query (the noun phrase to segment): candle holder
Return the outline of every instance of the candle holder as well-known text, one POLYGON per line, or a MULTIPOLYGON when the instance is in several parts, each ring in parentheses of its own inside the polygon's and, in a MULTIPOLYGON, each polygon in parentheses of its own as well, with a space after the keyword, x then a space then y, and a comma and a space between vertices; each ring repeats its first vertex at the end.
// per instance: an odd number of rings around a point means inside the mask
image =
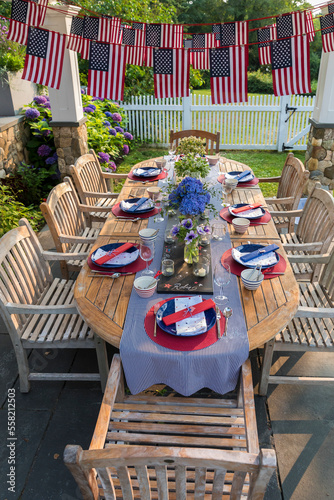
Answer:
POLYGON ((199 258, 198 262, 194 263, 193 266, 193 274, 197 277, 199 278, 204 277, 209 273, 210 269, 210 262, 208 258, 204 256, 200 255, 199 258))
POLYGON ((162 263, 161 271, 164 276, 172 276, 174 273, 174 261, 171 259, 164 259, 163 258, 162 263))

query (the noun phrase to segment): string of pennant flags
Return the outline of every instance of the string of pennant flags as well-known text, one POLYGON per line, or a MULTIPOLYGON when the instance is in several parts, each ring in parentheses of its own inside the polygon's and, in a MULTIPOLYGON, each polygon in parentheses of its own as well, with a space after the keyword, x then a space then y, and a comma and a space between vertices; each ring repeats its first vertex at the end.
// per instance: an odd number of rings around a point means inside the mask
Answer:
MULTIPOLYGON (((89 61, 88 78, 88 93, 97 97, 122 101, 123 95, 126 64, 153 67, 155 98, 184 97, 189 96, 189 77, 190 65, 196 70, 210 70, 212 104, 247 102, 247 84, 248 50, 250 45, 257 44, 260 65, 271 65, 272 70, 274 94, 278 96, 311 92, 310 71, 310 42, 314 40, 315 32, 311 10, 301 11, 278 15, 274 23, 257 29, 257 42, 249 42, 249 21, 241 21, 211 24, 211 33, 190 34, 184 32, 184 24, 124 22, 119 18, 111 16, 73 16, 69 36, 42 28, 49 0, 12 0, 12 6, 8 39, 27 46, 25 62, 22 78, 40 84, 58 89, 61 82, 64 54, 66 49, 78 52, 82 58, 89 61)), ((324 52, 334 51, 334 3, 328 5, 328 14, 319 17, 324 52)))

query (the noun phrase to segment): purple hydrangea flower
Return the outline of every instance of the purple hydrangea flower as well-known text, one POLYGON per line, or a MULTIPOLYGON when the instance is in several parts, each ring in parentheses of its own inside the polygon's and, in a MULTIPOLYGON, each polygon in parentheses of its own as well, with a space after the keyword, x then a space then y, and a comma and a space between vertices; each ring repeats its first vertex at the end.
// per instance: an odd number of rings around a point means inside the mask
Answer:
POLYGON ((127 132, 125 132, 124 135, 125 139, 132 140, 133 140, 133 137, 131 133, 127 132))
POLYGON ((84 106, 83 111, 88 113, 92 113, 95 111, 90 107, 85 107, 84 106))
POLYGON ((85 95, 85 91, 82 87, 81 89, 81 94, 84 95, 85 95))
POLYGON ((123 144, 123 150, 122 150, 124 155, 127 155, 129 152, 129 146, 125 144, 124 146, 123 144))
POLYGON ((109 131, 109 132, 112 136, 116 136, 117 133, 115 129, 114 128, 110 128, 109 131))
POLYGON ((51 132, 50 130, 45 130, 42 132, 43 136, 47 137, 48 136, 52 133, 51 132))
POLYGON ((181 223, 183 227, 185 227, 187 229, 192 229, 193 227, 193 221, 190 219, 183 219, 181 223))
POLYGON ((187 244, 187 245, 191 243, 196 237, 196 236, 195 232, 191 230, 186 236, 184 242, 185 240, 185 244, 187 244))
POLYGON ((37 150, 38 155, 41 157, 48 157, 50 154, 52 150, 51 149, 48 145, 41 145, 37 150))
POLYGON ((35 119, 39 117, 40 116, 40 112, 37 109, 33 108, 27 108, 25 112, 25 116, 29 119, 35 119))
POLYGON ((101 152, 99 152, 98 155, 99 160, 103 163, 108 163, 110 161, 110 157, 109 154, 101 152))
POLYGON ((46 164, 49 165, 53 165, 57 160, 53 157, 55 156, 50 156, 52 157, 48 157, 45 161, 46 164))
POLYGON ((92 108, 95 112, 96 108, 96 106, 95 105, 90 103, 89 105, 88 103, 88 107, 92 108))
POLYGON ((93 101, 104 101, 104 98, 97 97, 93 97, 92 100, 93 101))
POLYGON ((117 167, 114 161, 110 161, 108 162, 108 166, 107 170, 114 172, 116 171, 117 167))
POLYGON ((108 111, 106 112, 105 113, 106 116, 111 118, 112 117, 112 113, 108 111))
POLYGON ((35 102, 40 105, 43 104, 44 104, 48 101, 47 100, 45 96, 35 96, 34 99, 35 102))
POLYGON ((107 127, 110 127, 111 126, 110 122, 106 120, 106 121, 103 122, 103 125, 107 127))
POLYGON ((113 120, 117 122, 121 122, 122 120, 122 116, 118 113, 113 113, 111 116, 113 120))
POLYGON ((52 109, 51 108, 50 102, 45 102, 47 103, 40 105, 43 107, 48 109, 52 109))
POLYGON ((121 127, 117 126, 115 128, 116 132, 123 133, 124 131, 121 127))

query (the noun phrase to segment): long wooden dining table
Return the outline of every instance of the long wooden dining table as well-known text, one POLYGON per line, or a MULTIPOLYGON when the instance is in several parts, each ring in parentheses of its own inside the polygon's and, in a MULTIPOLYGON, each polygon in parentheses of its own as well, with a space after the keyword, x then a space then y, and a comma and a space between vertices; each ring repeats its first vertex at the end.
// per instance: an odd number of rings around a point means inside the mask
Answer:
MULTIPOLYGON (((274 243, 278 245, 278 252, 287 262, 287 267, 284 274, 272 279, 264 280, 260 288, 255 291, 246 290, 238 278, 240 295, 247 327, 250 351, 262 346, 284 328, 293 317, 298 307, 299 295, 298 286, 272 218, 267 225, 252 226, 242 235, 235 232, 232 225, 228 224, 232 246, 235 247, 248 241, 264 244, 274 243)), ((96 334, 115 347, 119 348, 135 275, 128 275, 113 279, 107 276, 90 277, 91 271, 86 262, 77 278, 74 295, 80 314, 96 334)), ((122 241, 139 242, 139 230, 147 227, 148 219, 142 219, 136 222, 118 220, 114 215, 110 213, 96 241, 93 250, 107 244, 122 241)), ((253 203, 258 202, 265 205, 265 201, 259 185, 250 187, 237 187, 229 196, 229 202, 234 203, 253 203)), ((140 197, 146 194, 146 187, 156 185, 157 181, 146 183, 126 179, 117 201, 129 198, 131 194, 140 197)), ((227 160, 219 166, 223 172, 250 170, 247 165, 231 160, 227 160)), ((141 167, 140 163, 133 168, 141 167)))

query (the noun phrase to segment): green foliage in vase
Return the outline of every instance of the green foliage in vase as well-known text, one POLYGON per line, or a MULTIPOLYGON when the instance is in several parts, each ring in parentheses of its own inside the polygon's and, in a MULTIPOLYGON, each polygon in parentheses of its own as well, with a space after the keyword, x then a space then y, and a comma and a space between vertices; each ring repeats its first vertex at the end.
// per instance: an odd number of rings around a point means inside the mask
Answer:
POLYGON ((182 154, 186 155, 190 153, 194 153, 202 156, 206 154, 205 144, 205 140, 194 136, 190 136, 188 137, 182 138, 179 142, 179 144, 176 151, 177 154, 182 154))
POLYGON ((198 177, 204 178, 208 175, 210 171, 210 167, 208 162, 205 157, 198 156, 196 153, 189 153, 179 159, 175 164, 175 171, 177 176, 180 177, 190 176, 191 177, 200 178, 198 177))

